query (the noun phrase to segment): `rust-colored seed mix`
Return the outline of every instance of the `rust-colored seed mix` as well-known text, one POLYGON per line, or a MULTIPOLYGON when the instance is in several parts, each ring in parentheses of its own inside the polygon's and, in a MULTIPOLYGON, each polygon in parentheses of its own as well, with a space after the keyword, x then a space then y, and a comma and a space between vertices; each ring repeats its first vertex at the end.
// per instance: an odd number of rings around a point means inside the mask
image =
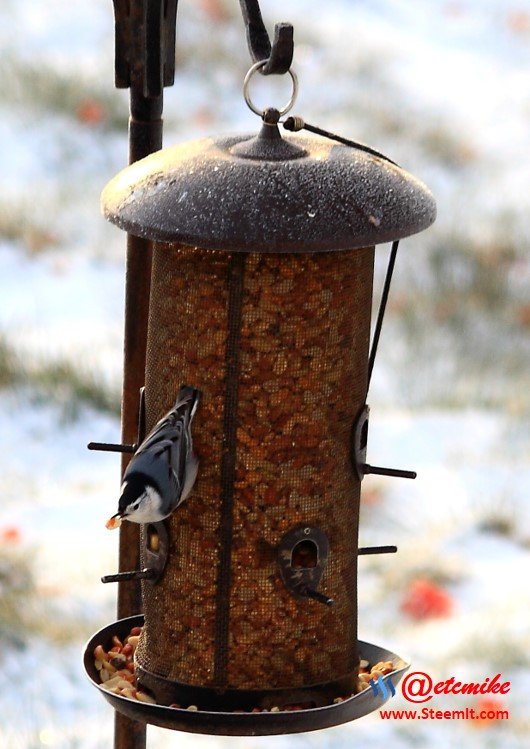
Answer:
MULTIPOLYGON (((156 704, 152 696, 140 688, 137 681, 134 657, 142 627, 134 627, 122 642, 117 636, 113 636, 111 645, 106 651, 101 644, 97 645, 93 654, 95 667, 99 675, 99 680, 104 689, 119 696, 152 704, 156 704)), ((379 662, 371 667, 367 661, 361 661, 356 691, 362 691, 369 687, 369 682, 390 673, 395 669, 392 661, 379 662)), ((300 704, 292 703, 281 708, 288 711, 310 708, 310 704, 300 704)), ((342 702, 353 695, 347 695, 334 698, 333 703, 342 702)), ((250 712, 266 712, 269 710, 258 707, 253 707, 250 712)), ((191 704, 185 709, 194 711, 199 710, 198 706, 191 704)), ((182 705, 173 702, 169 707, 181 709, 182 705)), ((270 712, 278 712, 280 708, 272 705, 270 712)), ((245 712, 240 709, 233 712, 245 712)))
POLYGON ((351 427, 365 400, 372 286, 373 248, 333 253, 299 254, 247 254, 244 258, 221 252, 161 244, 155 246, 146 374, 147 429, 171 406, 181 384, 197 386, 203 394, 192 429, 200 465, 198 480, 190 497, 169 519, 170 552, 165 573, 158 584, 144 583, 145 626, 137 650, 138 665, 165 678, 188 684, 246 689, 286 688, 332 681, 351 674, 354 689, 357 676, 356 560, 360 485, 350 465, 351 427), (336 604, 330 608, 308 598, 294 598, 282 582, 277 561, 278 545, 289 529, 306 526, 322 529, 329 542, 329 556, 320 587, 336 604), (235 449, 233 466, 224 450, 232 437, 235 449), (226 601, 218 591, 228 578, 226 601))

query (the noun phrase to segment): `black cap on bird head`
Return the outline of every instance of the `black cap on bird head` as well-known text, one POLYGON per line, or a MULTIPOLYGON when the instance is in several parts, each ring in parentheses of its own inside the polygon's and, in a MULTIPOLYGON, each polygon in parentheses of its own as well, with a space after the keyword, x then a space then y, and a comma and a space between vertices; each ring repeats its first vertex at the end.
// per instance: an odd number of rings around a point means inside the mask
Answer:
POLYGON ((147 486, 154 486, 153 482, 143 475, 133 473, 128 477, 124 483, 122 493, 119 499, 117 517, 126 517, 127 513, 127 508, 131 506, 142 494, 144 494, 147 486))

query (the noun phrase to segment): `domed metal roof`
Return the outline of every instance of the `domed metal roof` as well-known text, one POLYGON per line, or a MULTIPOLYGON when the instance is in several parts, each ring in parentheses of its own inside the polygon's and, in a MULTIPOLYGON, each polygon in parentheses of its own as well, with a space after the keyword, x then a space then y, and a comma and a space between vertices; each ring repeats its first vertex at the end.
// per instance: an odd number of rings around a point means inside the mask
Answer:
POLYGON ((126 168, 113 178, 102 193, 102 207, 106 218, 134 235, 161 241, 176 241, 193 246, 231 251, 288 252, 314 252, 360 248, 395 240, 423 230, 435 221, 436 209, 434 198, 425 185, 401 168, 375 155, 319 137, 290 136, 282 139, 276 126, 264 125, 260 136, 244 135, 216 139, 204 138, 158 151, 126 168))

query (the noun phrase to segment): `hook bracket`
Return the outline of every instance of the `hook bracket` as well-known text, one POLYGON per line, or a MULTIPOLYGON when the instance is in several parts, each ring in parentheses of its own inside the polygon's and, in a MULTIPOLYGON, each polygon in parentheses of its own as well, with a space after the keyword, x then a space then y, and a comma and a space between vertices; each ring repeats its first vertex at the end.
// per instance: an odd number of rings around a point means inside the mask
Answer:
POLYGON ((117 88, 134 88, 140 90, 145 98, 161 97, 164 87, 173 85, 175 74, 175 51, 177 0, 113 0, 115 19, 115 84, 117 88))
POLYGON ((276 23, 274 31, 274 35, 272 45, 270 38, 263 21, 258 0, 240 0, 240 4, 246 29, 247 40, 250 53, 254 63, 265 62, 258 72, 264 75, 287 73, 291 67, 294 51, 294 32, 292 24, 286 22, 276 23))

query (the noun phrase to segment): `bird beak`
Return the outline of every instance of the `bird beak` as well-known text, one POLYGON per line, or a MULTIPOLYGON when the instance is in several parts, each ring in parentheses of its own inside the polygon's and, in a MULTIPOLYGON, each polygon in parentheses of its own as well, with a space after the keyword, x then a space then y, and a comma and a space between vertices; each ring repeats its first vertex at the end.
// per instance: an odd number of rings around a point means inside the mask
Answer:
POLYGON ((118 512, 114 515, 107 521, 106 526, 109 529, 113 529, 119 527, 121 524, 122 516, 121 512, 118 512))

